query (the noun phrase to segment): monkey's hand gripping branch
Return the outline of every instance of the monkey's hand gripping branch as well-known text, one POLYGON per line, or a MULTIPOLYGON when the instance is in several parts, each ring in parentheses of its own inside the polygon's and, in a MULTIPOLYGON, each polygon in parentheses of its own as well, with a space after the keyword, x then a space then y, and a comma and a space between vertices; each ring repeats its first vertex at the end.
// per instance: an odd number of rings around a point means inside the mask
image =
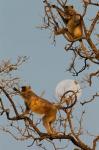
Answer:
POLYGON ((20 93, 20 89, 19 91, 15 86, 13 89, 13 90, 19 93, 20 93))

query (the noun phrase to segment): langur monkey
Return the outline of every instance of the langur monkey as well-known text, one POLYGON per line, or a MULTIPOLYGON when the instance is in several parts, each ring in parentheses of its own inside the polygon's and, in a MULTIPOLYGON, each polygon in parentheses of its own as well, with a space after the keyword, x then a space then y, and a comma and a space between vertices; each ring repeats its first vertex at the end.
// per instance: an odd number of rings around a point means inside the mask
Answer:
POLYGON ((74 41, 81 38, 83 34, 82 24, 82 20, 81 15, 77 13, 73 7, 74 6, 66 6, 64 7, 64 11, 57 7, 58 6, 52 5, 53 8, 55 8, 61 17, 63 21, 66 26, 67 27, 61 28, 56 28, 55 31, 55 35, 66 34, 67 39, 70 41, 74 41))
POLYGON ((68 41, 73 42, 79 40, 79 41, 81 45, 82 50, 86 51, 83 53, 87 54, 86 49, 81 38, 82 38, 83 34, 83 20, 80 14, 77 13, 73 6, 64 6, 64 10, 63 10, 58 7, 54 5, 51 6, 51 7, 56 9, 58 13, 62 19, 66 27, 61 28, 59 27, 55 27, 54 31, 55 35, 58 35, 63 34, 64 36, 68 41))
MULTIPOLYGON (((14 88, 14 89, 24 100, 26 108, 25 112, 22 112, 24 113, 19 116, 22 116, 28 114, 29 114, 30 111, 35 112, 35 113, 43 115, 42 122, 43 120, 43 124, 46 129, 48 134, 54 134, 57 132, 52 128, 51 124, 52 126, 52 124, 56 119, 56 114, 58 109, 64 109, 62 110, 66 109, 65 110, 70 108, 73 107, 77 100, 77 98, 75 93, 76 92, 70 91, 74 93, 71 94, 74 94, 75 99, 73 103, 66 107, 63 107, 59 105, 61 104, 56 104, 52 103, 47 100, 42 98, 34 93, 31 88, 30 86, 23 86, 22 85, 21 90, 19 90, 16 88, 14 88)), ((64 98, 65 94, 64 94, 62 98, 64 98)), ((68 94, 68 91, 67 92, 68 94)))

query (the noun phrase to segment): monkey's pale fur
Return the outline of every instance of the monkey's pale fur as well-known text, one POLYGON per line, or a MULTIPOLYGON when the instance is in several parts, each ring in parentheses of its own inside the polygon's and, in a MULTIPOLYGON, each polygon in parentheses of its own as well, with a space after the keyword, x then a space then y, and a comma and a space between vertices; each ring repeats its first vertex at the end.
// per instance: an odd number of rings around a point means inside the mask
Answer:
POLYGON ((48 134, 54 134, 57 132, 52 128, 51 124, 52 126, 52 124, 56 119, 56 114, 58 109, 66 109, 70 108, 75 104, 76 100, 69 106, 65 107, 60 106, 59 104, 55 104, 48 101, 42 98, 37 95, 32 91, 30 86, 23 86, 21 90, 21 91, 15 88, 13 89, 19 93, 19 94, 24 100, 26 107, 26 111, 22 114, 21 115, 21 116, 25 115, 29 113, 29 111, 35 112, 35 113, 43 115, 42 122, 43 120, 43 124, 46 129, 48 134))

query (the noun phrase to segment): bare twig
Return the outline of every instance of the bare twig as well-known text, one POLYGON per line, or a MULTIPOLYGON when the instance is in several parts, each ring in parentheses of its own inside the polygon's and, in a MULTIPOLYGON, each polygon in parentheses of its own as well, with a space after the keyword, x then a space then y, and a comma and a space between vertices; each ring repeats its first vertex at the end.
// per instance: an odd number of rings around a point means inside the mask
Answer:
POLYGON ((82 106, 83 105, 87 104, 95 100, 95 98, 99 96, 99 94, 97 92, 94 96, 93 94, 93 97, 89 100, 88 101, 80 102, 82 106))

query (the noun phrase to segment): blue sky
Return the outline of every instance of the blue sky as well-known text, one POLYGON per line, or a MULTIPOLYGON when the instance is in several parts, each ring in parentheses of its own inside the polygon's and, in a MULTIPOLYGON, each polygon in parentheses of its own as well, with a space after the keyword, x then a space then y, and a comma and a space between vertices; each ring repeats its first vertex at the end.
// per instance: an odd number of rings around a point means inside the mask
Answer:
POLYGON ((37 26, 41 25, 42 21, 41 17, 43 16, 42 6, 44 5, 38 1, 33 2, 32 0, 27 1, 27 0, 16 1, 10 0, 9 1, 5 0, 1 0, 0 9, 1 13, 0 14, 1 21, 0 30, 0 50, 1 52, 0 59, 10 58, 14 61, 16 60, 17 56, 23 56, 25 55, 30 57, 27 64, 25 64, 20 72, 22 75, 22 79, 27 82, 25 83, 32 84, 34 88, 38 90, 38 88, 44 90, 42 89, 47 89, 52 92, 53 89, 48 89, 55 86, 56 86, 57 82, 63 79, 65 79, 66 75, 65 71, 66 67, 66 61, 69 59, 65 57, 64 44, 64 40, 60 41, 58 37, 57 39, 57 43, 56 47, 50 43, 52 42, 49 38, 49 32, 44 30, 43 31, 37 28, 37 26), (52 77, 54 76, 55 78, 52 77))
MULTIPOLYGON (((43 11, 43 6, 41 1, 39 0, 0 0, 0 60, 5 59, 12 59, 12 61, 16 61, 17 57, 20 56, 29 56, 30 58, 27 63, 24 64, 19 70, 19 74, 22 79, 22 83, 25 84, 30 84, 33 88, 39 95, 44 89, 45 91, 45 97, 50 99, 54 99, 54 91, 57 83, 62 80, 65 79, 71 79, 73 78, 71 74, 65 72, 66 68, 66 66, 70 62, 69 55, 67 58, 64 50, 65 42, 65 40, 61 37, 63 36, 57 38, 57 42, 56 46, 52 45, 52 39, 48 39, 50 35, 48 31, 38 29, 37 26, 41 25, 42 21, 43 11)), ((26 142, 18 142, 9 136, 5 134, 0 134, 0 150, 12 149, 17 150, 18 148, 22 150, 27 150, 27 146, 26 142)), ((94 127, 97 129, 98 127, 99 126, 94 127)))

